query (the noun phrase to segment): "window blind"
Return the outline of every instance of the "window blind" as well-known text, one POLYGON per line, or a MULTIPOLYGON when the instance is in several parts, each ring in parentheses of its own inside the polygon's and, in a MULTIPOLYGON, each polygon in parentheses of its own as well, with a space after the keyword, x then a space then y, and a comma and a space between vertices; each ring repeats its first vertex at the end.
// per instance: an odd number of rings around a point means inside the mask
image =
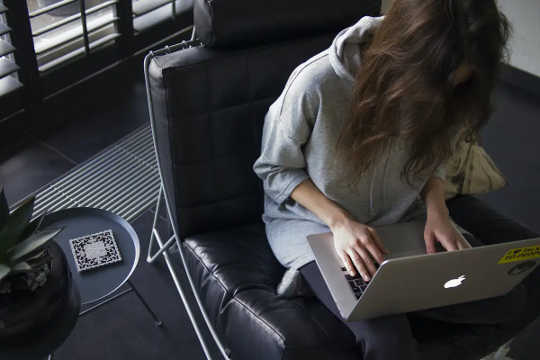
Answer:
POLYGON ((11 28, 7 25, 6 16, 9 9, 4 5, 3 0, 0 0, 0 96, 7 94, 23 86, 19 80, 18 74, 19 66, 16 64, 14 56, 15 48, 12 44, 11 39, 11 28))
POLYGON ((192 8, 192 1, 188 0, 132 0, 133 21, 133 25, 135 33, 140 33, 158 24, 168 20, 172 20, 179 14, 192 8))
POLYGON ((56 67, 71 60, 86 56, 101 47, 113 43, 120 35, 117 29, 118 16, 116 14, 116 5, 119 0, 27 0, 35 50, 39 71, 44 72, 56 67))

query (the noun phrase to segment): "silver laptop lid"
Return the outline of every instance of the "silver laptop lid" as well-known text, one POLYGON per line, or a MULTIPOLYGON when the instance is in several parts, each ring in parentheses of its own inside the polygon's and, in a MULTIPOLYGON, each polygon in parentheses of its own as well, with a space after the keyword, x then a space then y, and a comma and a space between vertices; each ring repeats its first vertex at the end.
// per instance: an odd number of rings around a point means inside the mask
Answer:
POLYGON ((536 238, 493 245, 488 245, 455 251, 390 259, 384 262, 350 315, 345 318, 352 321, 385 315, 402 313, 483 299, 502 295, 508 292, 538 265, 540 254, 540 238, 536 238))

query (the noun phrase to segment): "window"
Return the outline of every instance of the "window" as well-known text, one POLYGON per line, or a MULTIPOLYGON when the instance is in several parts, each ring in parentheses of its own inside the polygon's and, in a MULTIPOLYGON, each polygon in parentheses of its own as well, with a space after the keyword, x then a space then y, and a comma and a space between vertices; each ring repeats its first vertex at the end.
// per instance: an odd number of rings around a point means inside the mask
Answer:
POLYGON ((132 61, 142 61, 142 57, 148 50, 166 42, 184 40, 192 31, 192 0, 114 0, 0 0, 0 135, 15 128, 14 123, 21 129, 25 121, 32 127, 32 116, 42 109, 53 112, 54 107, 48 107, 47 102, 54 103, 54 98, 69 98, 69 89, 76 84, 81 84, 107 71, 132 61))
POLYGON ((117 30, 116 24, 119 19, 116 15, 116 4, 120 0, 27 0, 33 40, 39 71, 44 72, 70 60, 89 55, 101 47, 113 43, 120 35, 117 30))
POLYGON ((16 48, 12 45, 11 38, 11 28, 7 25, 6 16, 8 9, 4 4, 2 0, 0 0, 0 96, 7 94, 22 86, 18 77, 18 72, 19 68, 15 62, 14 53, 16 48))
POLYGON ((190 10, 192 6, 192 1, 186 0, 132 0, 133 18, 133 26, 136 33, 142 32, 162 22, 176 18, 179 14, 190 10))

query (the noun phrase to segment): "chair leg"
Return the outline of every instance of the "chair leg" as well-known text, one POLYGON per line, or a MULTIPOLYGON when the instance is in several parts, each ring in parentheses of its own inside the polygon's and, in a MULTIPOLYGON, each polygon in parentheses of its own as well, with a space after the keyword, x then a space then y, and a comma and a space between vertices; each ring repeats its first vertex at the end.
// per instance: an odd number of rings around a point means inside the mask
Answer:
POLYGON ((154 323, 157 327, 161 327, 163 323, 162 322, 153 311, 148 304, 141 295, 134 285, 129 279, 128 282, 130 286, 137 296, 141 302, 154 319, 154 323))
POLYGON ((147 263, 153 263, 163 252, 168 250, 175 242, 176 238, 174 234, 167 240, 163 246, 159 246, 159 250, 154 254, 152 254, 153 245, 155 240, 159 238, 159 243, 162 243, 160 235, 157 229, 157 223, 159 216, 161 204, 161 200, 164 193, 163 190, 163 183, 160 187, 156 204, 156 208, 154 216, 152 229, 148 248, 147 257, 146 259, 147 263))
MULTIPOLYGON (((203 335, 199 328, 198 323, 193 314, 190 306, 186 298, 181 284, 173 267, 167 251, 164 251, 162 254, 164 258, 169 271, 186 310, 196 333, 198 337, 206 357, 207 360, 212 360, 209 350, 203 335)), ((160 247, 164 246, 159 237, 156 237, 156 241, 160 247)))
MULTIPOLYGON (((184 294, 184 290, 173 267, 167 251, 166 251, 173 239, 177 244, 184 271, 190 285, 190 289, 197 302, 199 310, 205 321, 207 327, 210 332, 224 359, 230 360, 230 350, 224 347, 211 322, 205 310, 189 272, 184 256, 178 234, 178 230, 171 211, 171 206, 167 192, 164 186, 163 175, 161 170, 159 145, 157 144, 155 117, 154 118, 153 103, 150 89, 149 70, 150 62, 156 54, 165 54, 179 49, 191 47, 196 41, 184 42, 149 53, 144 60, 144 72, 148 107, 154 145, 158 160, 158 168, 161 181, 160 198, 162 193, 164 198, 169 220, 172 226, 174 235, 167 242, 168 246, 161 241, 157 231, 153 232, 152 236, 158 244, 172 278, 188 315, 200 342, 207 359, 212 360, 209 350, 203 335, 193 314, 191 307, 184 294)), ((157 216, 153 219, 157 222, 157 216)))

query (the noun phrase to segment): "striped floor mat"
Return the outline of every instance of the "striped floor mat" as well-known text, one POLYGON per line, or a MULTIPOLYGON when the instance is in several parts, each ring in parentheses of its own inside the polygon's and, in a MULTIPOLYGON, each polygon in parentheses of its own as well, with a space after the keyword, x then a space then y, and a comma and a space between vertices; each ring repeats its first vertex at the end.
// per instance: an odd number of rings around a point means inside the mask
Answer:
POLYGON ((46 213, 66 208, 83 207, 92 207, 110 211, 122 217, 128 221, 132 220, 151 206, 157 198, 160 185, 160 181, 150 127, 145 127, 135 131, 53 182, 45 186, 36 193, 36 201, 33 217, 46 213))

